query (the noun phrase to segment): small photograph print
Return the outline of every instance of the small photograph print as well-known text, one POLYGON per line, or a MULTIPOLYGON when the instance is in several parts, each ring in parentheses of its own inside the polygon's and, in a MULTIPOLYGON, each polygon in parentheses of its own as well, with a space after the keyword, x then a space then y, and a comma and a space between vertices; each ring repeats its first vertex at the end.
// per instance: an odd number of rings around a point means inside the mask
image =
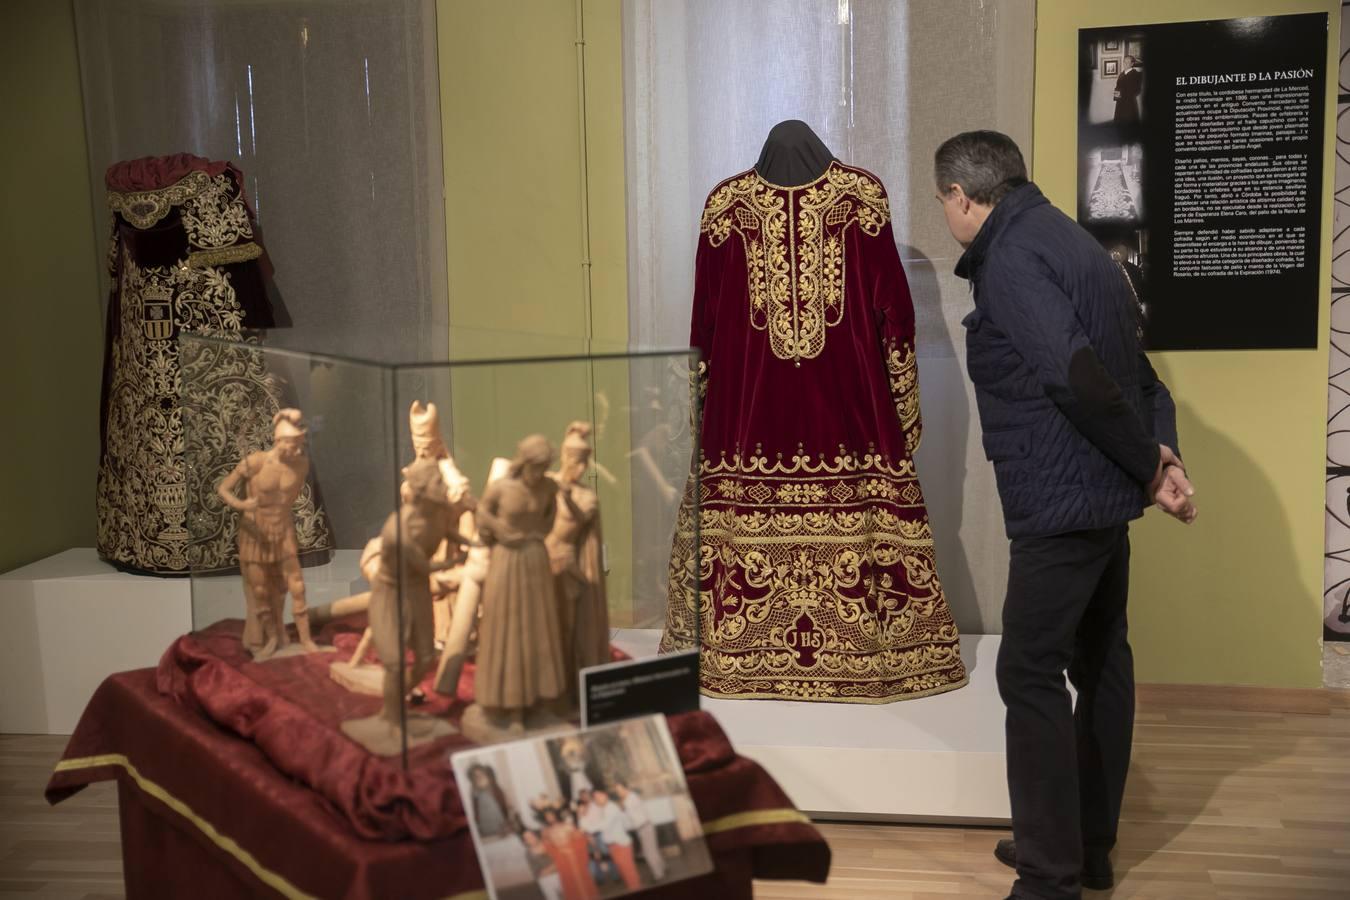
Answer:
POLYGON ((1081 48, 1083 72, 1090 86, 1085 97, 1084 120, 1089 125, 1115 124, 1124 128, 1131 128, 1143 122, 1144 68, 1144 42, 1140 37, 1116 33, 1105 36, 1098 35, 1081 48))
POLYGON ((495 900, 606 900, 711 872, 713 863, 664 716, 654 715, 580 731, 554 733, 456 753, 450 757, 489 894, 495 900))
POLYGON ((1081 163, 1083 178, 1080 188, 1081 208, 1080 221, 1087 223, 1140 223, 1144 221, 1143 184, 1143 149, 1140 143, 1093 148, 1085 155, 1081 163))

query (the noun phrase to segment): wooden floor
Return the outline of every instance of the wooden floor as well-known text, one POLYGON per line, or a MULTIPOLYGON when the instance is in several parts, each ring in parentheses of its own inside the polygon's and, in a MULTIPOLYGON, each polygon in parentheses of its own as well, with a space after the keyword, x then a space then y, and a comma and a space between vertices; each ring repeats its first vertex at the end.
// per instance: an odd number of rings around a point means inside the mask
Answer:
MULTIPOLYGON (((1133 767, 1116 859, 1119 886, 1109 894, 1086 894, 1090 898, 1157 900, 1347 900, 1350 896, 1350 694, 1335 692, 1247 692, 1159 690, 1140 699, 1133 767)), ((109 784, 96 785, 54 809, 46 807, 41 790, 65 740, 58 737, 0 736, 0 898, 87 900, 121 897, 116 790, 109 784)), ((822 828, 835 853, 829 885, 759 883, 755 897, 765 900, 940 900, 944 898, 1004 898, 1012 875, 991 857, 992 844, 1007 832, 995 829, 825 823, 822 828)))

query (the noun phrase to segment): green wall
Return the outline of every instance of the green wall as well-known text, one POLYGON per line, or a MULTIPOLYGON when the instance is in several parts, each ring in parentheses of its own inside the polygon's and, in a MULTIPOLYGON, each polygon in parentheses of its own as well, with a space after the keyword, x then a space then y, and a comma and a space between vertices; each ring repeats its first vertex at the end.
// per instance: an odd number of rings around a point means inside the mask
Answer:
POLYGON ((0 572, 71 547, 94 545, 94 489, 98 450, 98 408, 102 345, 92 206, 72 5, 66 0, 9 0, 0 6, 0 107, 5 118, 5 140, 0 145, 0 170, 3 174, 4 214, 0 218, 0 271, 5 272, 0 307, 0 356, 4 361, 7 400, 0 454, 0 572))
MULTIPOLYGON (((451 356, 457 360, 621 352, 628 344, 620 0, 439 0, 437 11, 449 275, 451 356)), ((631 576, 631 499, 629 495, 629 373, 625 364, 559 363, 468 367, 451 373, 453 453, 474 484, 481 484, 493 456, 510 456, 519 438, 538 431, 557 444, 572 419, 599 419, 594 457, 615 479, 598 483, 610 561, 609 586, 615 621, 622 625, 631 576)))
POLYGON ((1339 3, 1331 2, 1145 0, 1125 5, 1104 0, 1039 0, 1035 100, 1035 180, 1061 209, 1076 209, 1076 100, 1077 28, 1308 12, 1330 13, 1328 42, 1320 343, 1316 351, 1152 353, 1155 366, 1178 400, 1180 433, 1185 459, 1199 490, 1200 520, 1189 530, 1154 511, 1135 529, 1131 626, 1139 680, 1150 682, 1236 684, 1308 688, 1321 686, 1321 601, 1323 576, 1325 420, 1327 394, 1330 255, 1334 174, 1334 92, 1338 68, 1339 3))

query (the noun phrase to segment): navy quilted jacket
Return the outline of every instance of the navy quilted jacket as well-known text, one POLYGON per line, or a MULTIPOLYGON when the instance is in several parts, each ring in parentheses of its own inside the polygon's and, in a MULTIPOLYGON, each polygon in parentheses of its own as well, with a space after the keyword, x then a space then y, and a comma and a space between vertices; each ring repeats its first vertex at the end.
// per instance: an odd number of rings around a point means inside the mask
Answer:
POLYGON ((1157 471, 1159 442, 1178 450, 1173 401, 1138 345, 1135 302, 1123 272, 1091 236, 1048 202, 1033 183, 1014 189, 998 203, 958 263, 956 274, 971 281, 976 309, 963 321, 967 329, 968 372, 975 386, 986 456, 993 462, 1009 538, 1038 537, 1115 526, 1141 516, 1148 502, 1146 487, 1157 471))

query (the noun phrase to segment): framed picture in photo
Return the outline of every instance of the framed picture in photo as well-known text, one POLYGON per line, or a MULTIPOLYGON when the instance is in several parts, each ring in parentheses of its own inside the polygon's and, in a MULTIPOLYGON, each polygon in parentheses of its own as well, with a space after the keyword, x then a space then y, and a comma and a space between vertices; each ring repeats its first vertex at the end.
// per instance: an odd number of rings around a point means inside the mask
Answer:
POLYGON ((1106 78, 1114 78, 1119 76, 1121 60, 1117 57, 1101 59, 1101 77, 1106 78))
POLYGON ((1104 49, 1109 52, 1116 51, 1117 53, 1120 49, 1120 40, 1117 38, 1112 38, 1104 40, 1104 49))
POLYGON ((1143 55, 1142 46, 1142 40, 1136 38, 1126 40, 1126 55, 1133 57, 1137 60, 1141 60, 1143 55))

